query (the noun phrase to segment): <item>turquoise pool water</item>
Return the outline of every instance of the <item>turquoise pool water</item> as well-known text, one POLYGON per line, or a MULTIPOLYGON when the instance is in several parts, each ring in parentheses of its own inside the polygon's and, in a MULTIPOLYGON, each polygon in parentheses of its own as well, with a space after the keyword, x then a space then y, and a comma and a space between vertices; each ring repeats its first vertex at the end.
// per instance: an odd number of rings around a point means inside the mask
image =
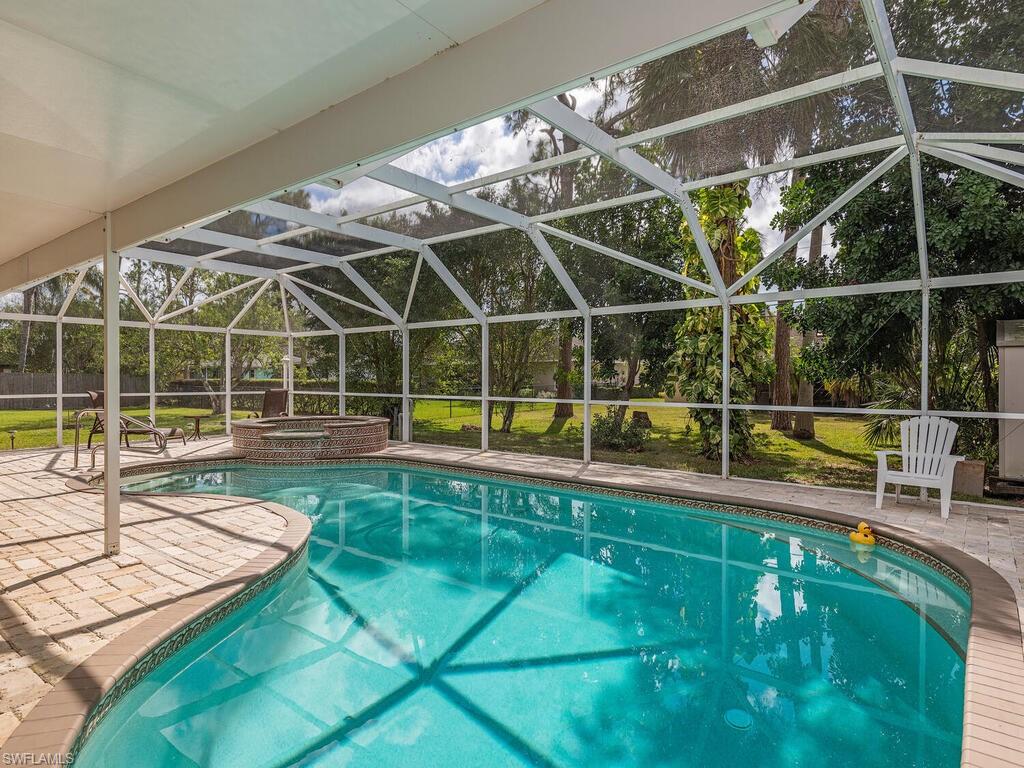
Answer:
POLYGON ((430 471, 349 465, 323 468, 210 468, 142 480, 132 490, 218 492, 278 501, 300 510, 314 521, 307 565, 189 645, 142 681, 102 721, 75 766, 697 766, 951 767, 959 765, 968 597, 952 583, 912 559, 878 549, 862 564, 842 537, 740 516, 430 471))

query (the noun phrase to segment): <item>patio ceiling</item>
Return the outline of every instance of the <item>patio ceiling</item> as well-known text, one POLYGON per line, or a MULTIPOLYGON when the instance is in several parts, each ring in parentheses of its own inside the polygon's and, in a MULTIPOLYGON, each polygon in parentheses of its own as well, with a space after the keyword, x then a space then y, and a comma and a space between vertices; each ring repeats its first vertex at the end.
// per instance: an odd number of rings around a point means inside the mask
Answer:
POLYGON ((607 0, 473 0, 368 1, 252 9, 248 4, 178 4, 161 12, 118 0, 87 6, 70 2, 35 5, 0 0, 0 49, 5 52, 4 118, 0 125, 0 197, 0 290, 77 265, 103 251, 101 213, 112 211, 114 247, 124 249, 176 226, 255 199, 448 131, 456 126, 664 47, 698 39, 763 13, 795 6, 798 0, 727 0, 712 7, 681 8, 669 0, 651 0, 636 7, 607 0))
POLYGON ((0 52, 4 72, 0 85, 3 114, 0 129, 0 261, 4 261, 280 131, 537 5, 542 0, 419 0, 351 0, 345 3, 141 3, 128 1, 23 3, 0 1, 0 52))

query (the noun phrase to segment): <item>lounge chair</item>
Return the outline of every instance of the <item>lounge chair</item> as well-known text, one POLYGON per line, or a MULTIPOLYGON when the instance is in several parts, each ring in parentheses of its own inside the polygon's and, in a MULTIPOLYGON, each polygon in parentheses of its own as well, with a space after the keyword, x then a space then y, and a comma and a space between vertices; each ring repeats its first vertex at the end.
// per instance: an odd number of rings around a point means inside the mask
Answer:
MULTIPOLYGON (((130 435, 145 435, 151 437, 161 450, 165 447, 169 439, 181 438, 186 445, 186 436, 184 430, 178 427, 173 427, 166 429, 157 428, 148 416, 144 421, 123 414, 120 418, 120 434, 124 441, 126 447, 130 447, 130 435)), ((95 415, 86 446, 90 449, 93 436, 104 433, 104 421, 102 412, 95 415)), ((104 409, 103 391, 87 391, 93 409, 104 409)))
POLYGON ((284 388, 278 389, 270 389, 264 391, 261 413, 250 412, 250 418, 265 418, 287 416, 288 390, 284 388))
POLYGON ((940 492, 941 518, 948 518, 951 504, 952 485, 956 464, 965 460, 964 456, 950 455, 958 429, 956 422, 935 416, 920 416, 901 422, 901 451, 876 451, 878 464, 876 490, 876 509, 881 509, 886 482, 895 483, 897 504, 900 499, 901 483, 922 488, 937 488, 940 492), (902 470, 889 470, 887 460, 889 455, 901 455, 902 470))

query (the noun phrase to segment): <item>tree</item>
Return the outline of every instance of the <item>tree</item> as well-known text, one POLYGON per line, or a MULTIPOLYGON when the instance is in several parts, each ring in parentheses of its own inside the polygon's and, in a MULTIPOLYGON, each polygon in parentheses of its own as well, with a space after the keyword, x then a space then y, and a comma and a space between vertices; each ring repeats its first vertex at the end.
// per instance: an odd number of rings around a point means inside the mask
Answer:
MULTIPOLYGON (((801 355, 816 381, 854 379, 863 383, 863 397, 889 408, 917 408, 920 398, 920 295, 913 292, 823 299, 806 303, 793 319, 804 331, 816 333, 821 342, 801 355)), ((1024 267, 1024 190, 923 156, 923 178, 931 275, 950 275, 999 271, 1024 267)), ((998 383, 995 368, 995 321, 1024 317, 1024 285, 1016 284, 953 288, 930 291, 929 408, 944 410, 998 410, 998 383)), ((913 279, 919 275, 909 164, 904 161, 830 219, 836 251, 834 259, 796 265, 797 280, 810 287, 913 279)), ((871 168, 876 158, 859 158, 810 171, 801 189, 790 190, 789 214, 798 220, 823 201, 830 200, 871 168)), ((966 419, 961 426, 960 444, 973 446, 975 454, 993 458, 997 439, 996 426, 966 419)), ((866 435, 875 442, 892 438, 894 419, 879 418, 871 421, 866 435)))
MULTIPOLYGON (((673 332, 676 320, 672 313, 650 312, 611 315, 595 318, 592 325, 592 359, 605 375, 614 374, 616 363, 624 363, 625 370, 619 396, 624 402, 632 399, 635 388, 640 385, 658 392, 665 384, 670 359, 674 351, 673 332)), ((665 198, 578 216, 558 222, 563 229, 663 268, 678 272, 684 268, 684 260, 677 246, 682 216, 678 206, 665 198)), ((645 304, 684 298, 682 284, 604 256, 599 256, 585 249, 556 243, 558 255, 574 275, 578 287, 585 296, 607 304, 645 304)), ((624 404, 615 409, 615 427, 620 429, 628 407, 624 404)))
MULTIPOLYGON (((756 263, 761 254, 760 236, 754 229, 746 227, 743 215, 750 204, 746 182, 699 190, 694 196, 701 226, 708 237, 716 263, 727 284, 756 263)), ((676 340, 675 373, 679 394, 689 403, 721 403, 723 325, 720 307, 692 308, 677 328, 676 340)), ((768 354, 770 331, 766 320, 754 304, 738 304, 731 307, 729 360, 730 372, 730 397, 739 402, 749 401, 757 384, 767 381, 772 372, 768 354)), ((710 459, 722 455, 721 421, 716 409, 694 409, 690 415, 699 425, 702 454, 710 459)), ((734 411, 730 419, 729 444, 731 458, 742 459, 749 457, 753 447, 753 426, 748 414, 734 411)), ((685 226, 681 231, 681 249, 687 264, 695 265, 701 262, 693 235, 685 226)), ((758 289, 756 279, 745 286, 743 292, 753 292, 758 289)))

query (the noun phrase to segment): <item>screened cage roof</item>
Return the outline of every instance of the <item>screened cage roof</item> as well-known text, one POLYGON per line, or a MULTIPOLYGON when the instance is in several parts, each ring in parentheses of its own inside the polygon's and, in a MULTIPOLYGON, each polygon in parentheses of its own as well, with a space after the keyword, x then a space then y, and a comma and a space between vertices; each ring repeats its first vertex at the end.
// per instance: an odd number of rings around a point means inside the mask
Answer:
MULTIPOLYGON (((572 316, 748 301, 753 280, 866 188, 908 168, 913 180, 917 246, 901 286, 919 289, 937 278, 928 263, 928 224, 921 156, 927 173, 941 173, 945 163, 965 167, 1008 184, 1024 187, 1024 76, 1021 72, 1024 6, 1020 0, 941 3, 936 0, 818 0, 531 103, 526 108, 478 122, 391 157, 216 215, 121 252, 126 259, 236 275, 242 282, 223 290, 262 292, 273 286, 308 314, 311 326, 339 333, 408 325, 499 320, 521 314, 514 302, 474 292, 472 274, 460 274, 459 247, 486 248, 497 271, 514 262, 518 281, 550 280, 560 289, 542 310, 549 316, 572 316), (622 211, 660 199, 678 206, 695 240, 704 270, 689 274, 647 260, 642 246, 632 248, 597 225, 584 237, 573 223, 586 214, 622 211), (753 203, 746 217, 761 236, 763 259, 728 285, 715 262, 691 195, 701 189, 749 180, 753 203), (797 229, 780 228, 776 221, 780 192, 796 170, 865 157, 863 175, 797 229), (662 281, 677 287, 677 299, 645 307, 621 306, 578 265, 614 260, 635 269, 637 278, 662 281), (432 281, 446 288, 452 306, 417 306, 417 288, 432 281), (566 265, 558 254, 586 254, 566 265)), ((871 286, 841 286, 784 292, 769 284, 759 286, 756 300, 871 291, 871 286)), ((148 308, 152 323, 184 310, 173 302, 174 289, 163 306, 148 308)), ((1024 275, 1008 262, 1007 272, 980 280, 1020 280, 1024 275)))

